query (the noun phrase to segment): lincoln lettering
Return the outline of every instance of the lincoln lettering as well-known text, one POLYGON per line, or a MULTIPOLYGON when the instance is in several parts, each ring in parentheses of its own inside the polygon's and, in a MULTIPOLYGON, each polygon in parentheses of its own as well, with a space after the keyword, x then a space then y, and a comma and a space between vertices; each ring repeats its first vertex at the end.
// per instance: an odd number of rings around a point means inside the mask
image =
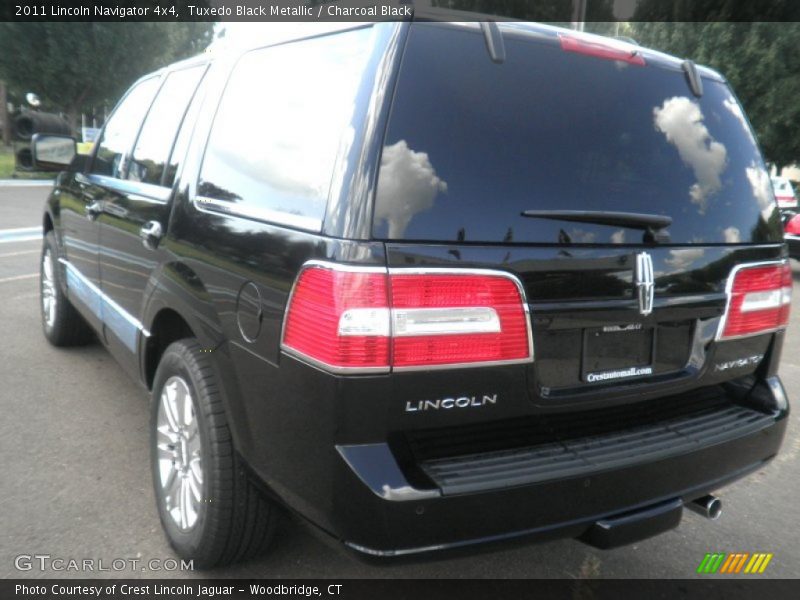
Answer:
POLYGON ((446 410, 457 408, 473 408, 482 407, 490 404, 493 405, 497 403, 497 394, 492 395, 474 396, 451 397, 433 400, 407 401, 405 409, 406 412, 414 412, 445 409, 446 410))

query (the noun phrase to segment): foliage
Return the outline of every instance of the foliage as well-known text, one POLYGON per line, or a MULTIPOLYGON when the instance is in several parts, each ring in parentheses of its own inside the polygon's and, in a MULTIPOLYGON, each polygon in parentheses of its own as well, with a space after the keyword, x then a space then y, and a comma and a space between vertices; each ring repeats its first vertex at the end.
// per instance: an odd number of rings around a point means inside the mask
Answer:
POLYGON ((8 178, 12 175, 14 168, 14 156, 11 147, 4 146, 0 142, 0 179, 4 179, 8 178))
POLYGON ((202 51, 211 42, 213 23, 188 23, 44 22, 1 22, 0 27, 0 78, 6 80, 12 94, 19 100, 25 92, 34 92, 41 98, 43 110, 65 111, 74 127, 80 112, 103 106, 111 108, 125 89, 140 76, 176 60, 202 51))
POLYGON ((9 146, 5 146, 0 143, 0 180, 12 178, 25 179, 52 179, 58 174, 54 172, 45 173, 30 171, 15 171, 15 163, 13 147, 9 146))
POLYGON ((800 160, 800 73, 800 54, 796 51, 800 44, 800 23, 734 23, 730 22, 688 23, 639 22, 632 24, 632 35, 641 43, 716 69, 728 79, 743 105, 757 134, 767 160, 780 167, 800 160))

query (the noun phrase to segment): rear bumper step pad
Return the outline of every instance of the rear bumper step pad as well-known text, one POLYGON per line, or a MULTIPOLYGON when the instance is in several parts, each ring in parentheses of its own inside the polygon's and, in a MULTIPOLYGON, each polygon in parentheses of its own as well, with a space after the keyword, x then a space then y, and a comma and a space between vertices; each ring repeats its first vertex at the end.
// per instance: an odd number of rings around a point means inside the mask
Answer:
POLYGON ((754 433, 775 423, 775 417, 740 406, 728 404, 696 413, 637 428, 631 428, 615 433, 546 443, 530 447, 454 457, 433 459, 422 462, 420 467, 446 495, 482 491, 583 475, 610 469, 617 469, 687 453, 712 445, 754 433))

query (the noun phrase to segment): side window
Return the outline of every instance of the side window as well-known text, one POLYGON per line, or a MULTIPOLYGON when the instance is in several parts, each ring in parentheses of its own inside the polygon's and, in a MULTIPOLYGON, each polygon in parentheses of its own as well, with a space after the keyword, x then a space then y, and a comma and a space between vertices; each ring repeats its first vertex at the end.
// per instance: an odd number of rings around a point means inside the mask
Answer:
POLYGON ((198 188, 199 202, 202 206, 260 220, 276 222, 313 231, 320 229, 339 146, 347 132, 356 104, 356 95, 373 42, 371 27, 250 52, 242 57, 231 75, 216 114, 202 166, 198 188))
POLYGON ((120 177, 124 168, 124 157, 129 153, 144 116, 148 109, 158 87, 159 77, 153 77, 139 83, 127 94, 118 106, 106 124, 92 164, 91 172, 112 177, 120 177))
POLYGON ((191 140, 195 121, 203 103, 203 90, 208 78, 201 80, 200 84, 193 97, 187 110, 170 155, 162 184, 167 187, 172 187, 176 176, 177 170, 180 164, 186 156, 189 144, 191 140))
MULTIPOLYGON (((167 163, 178 131, 192 97, 205 70, 205 65, 180 70, 169 74, 160 89, 145 120, 134 149, 126 179, 157 185, 161 185, 167 163)), ((172 184, 172 180, 163 182, 168 186, 172 184)))

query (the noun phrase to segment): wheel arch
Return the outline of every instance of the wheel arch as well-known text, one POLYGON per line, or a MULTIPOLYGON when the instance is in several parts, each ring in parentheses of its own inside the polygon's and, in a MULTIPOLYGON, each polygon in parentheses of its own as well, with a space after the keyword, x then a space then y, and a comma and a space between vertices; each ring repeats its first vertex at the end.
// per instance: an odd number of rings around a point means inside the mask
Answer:
POLYGON ((54 223, 52 218, 49 212, 45 212, 44 215, 42 224, 43 230, 43 235, 45 235, 49 232, 54 230, 54 223))
POLYGON ((224 334, 220 318, 210 295, 200 277, 186 263, 177 261, 164 264, 153 273, 148 287, 152 290, 145 305, 142 317, 145 334, 142 338, 139 355, 140 373, 143 384, 151 391, 160 359, 167 347, 177 340, 189 337, 196 339, 204 351, 208 352, 218 380, 229 423, 237 450, 250 437, 245 414, 239 398, 236 372, 226 347, 227 340, 224 334))
POLYGON ((173 342, 185 337, 194 337, 204 349, 216 349, 224 341, 224 337, 219 317, 204 283, 197 273, 182 261, 173 260, 162 264, 151 273, 147 288, 150 292, 146 294, 147 299, 142 314, 142 321, 146 334, 141 347, 140 365, 143 382, 151 389, 159 359, 168 345, 173 342))
POLYGON ((43 236, 52 230, 56 237, 56 241, 60 245, 61 240, 60 225, 61 194, 65 191, 62 182, 62 175, 59 175, 55 180, 53 189, 49 193, 44 206, 44 213, 42 217, 43 236))
POLYGON ((190 337, 196 338, 194 331, 185 319, 174 309, 165 307, 156 314, 149 329, 150 335, 144 345, 142 362, 144 381, 148 389, 152 389, 156 371, 162 355, 170 344, 181 339, 190 337))

